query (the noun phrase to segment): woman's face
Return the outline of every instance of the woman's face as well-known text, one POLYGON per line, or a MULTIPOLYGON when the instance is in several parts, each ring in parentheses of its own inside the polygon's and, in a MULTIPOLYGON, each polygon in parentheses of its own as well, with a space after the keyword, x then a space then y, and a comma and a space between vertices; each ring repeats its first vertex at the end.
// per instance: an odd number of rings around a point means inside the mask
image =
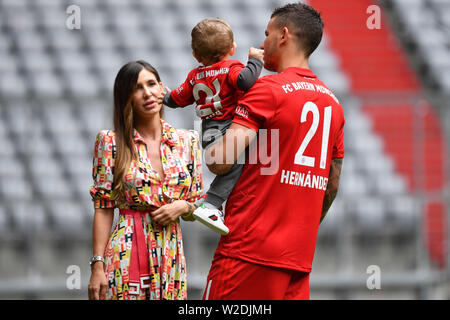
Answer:
POLYGON ((163 88, 162 83, 158 81, 153 73, 144 68, 139 73, 135 91, 134 91, 132 99, 134 113, 139 117, 146 117, 155 115, 160 113, 162 106, 158 101, 158 97, 162 94, 163 88))

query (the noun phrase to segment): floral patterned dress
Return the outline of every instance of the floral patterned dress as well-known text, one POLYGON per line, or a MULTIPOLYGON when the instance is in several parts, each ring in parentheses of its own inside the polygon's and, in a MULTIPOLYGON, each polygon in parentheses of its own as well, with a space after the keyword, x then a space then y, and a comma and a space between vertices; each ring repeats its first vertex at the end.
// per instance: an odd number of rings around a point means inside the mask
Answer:
POLYGON ((176 130, 162 119, 162 139, 160 148, 163 171, 165 176, 163 182, 157 171, 152 168, 146 143, 135 129, 134 141, 139 160, 132 162, 125 178, 127 187, 124 195, 117 201, 112 200, 113 194, 112 188, 116 147, 114 130, 103 130, 98 133, 95 145, 93 164, 93 177, 94 183, 90 190, 95 208, 119 208, 121 213, 107 244, 105 252, 105 270, 108 282, 107 299, 187 299, 186 274, 186 263, 183 250, 182 235, 179 219, 166 227, 153 222, 148 210, 178 199, 193 202, 199 198, 203 190, 203 184, 201 166, 201 154, 198 133, 192 130, 176 130), (132 286, 131 271, 138 244, 140 234, 143 243, 139 247, 141 258, 143 250, 147 261, 139 261, 140 265, 145 265, 147 277, 136 286, 132 286))

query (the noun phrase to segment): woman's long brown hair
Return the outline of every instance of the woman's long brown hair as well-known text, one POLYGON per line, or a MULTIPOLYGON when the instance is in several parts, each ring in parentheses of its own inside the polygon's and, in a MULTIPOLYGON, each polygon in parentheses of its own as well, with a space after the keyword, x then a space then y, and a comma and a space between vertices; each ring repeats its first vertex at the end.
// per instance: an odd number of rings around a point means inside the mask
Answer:
MULTIPOLYGON (((116 152, 114 160, 114 169, 113 190, 114 200, 125 194, 125 176, 130 166, 132 160, 137 160, 138 158, 134 143, 134 117, 132 99, 140 71, 144 68, 155 75, 158 82, 161 82, 160 77, 156 69, 146 61, 140 60, 127 63, 120 69, 116 77, 114 85, 114 125, 116 144, 116 152)), ((162 117, 163 110, 161 106, 160 116, 162 117)))

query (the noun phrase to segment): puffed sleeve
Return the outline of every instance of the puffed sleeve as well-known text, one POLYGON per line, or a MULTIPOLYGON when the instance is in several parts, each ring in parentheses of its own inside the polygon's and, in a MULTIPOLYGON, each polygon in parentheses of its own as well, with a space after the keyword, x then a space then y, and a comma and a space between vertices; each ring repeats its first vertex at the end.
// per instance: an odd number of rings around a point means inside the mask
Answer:
POLYGON ((188 169, 192 178, 188 201, 193 202, 199 199, 203 191, 203 186, 202 163, 202 155, 200 145, 199 136, 198 132, 193 130, 188 131, 190 154, 190 161, 188 165, 188 169))
POLYGON ((112 189, 113 181, 115 146, 114 131, 106 130, 102 130, 97 134, 93 158, 93 169, 92 173, 93 179, 93 185, 90 189, 90 194, 94 202, 94 208, 115 208, 115 202, 113 199, 112 201, 113 193, 112 189))

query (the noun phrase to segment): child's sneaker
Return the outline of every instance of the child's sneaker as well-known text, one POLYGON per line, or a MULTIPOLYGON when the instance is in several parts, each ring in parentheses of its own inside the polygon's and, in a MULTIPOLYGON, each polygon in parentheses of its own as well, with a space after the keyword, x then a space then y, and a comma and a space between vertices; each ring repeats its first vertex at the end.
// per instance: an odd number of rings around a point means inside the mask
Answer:
POLYGON ((193 213, 195 219, 202 223, 211 229, 218 233, 222 235, 226 235, 230 232, 228 228, 223 222, 223 216, 221 211, 215 208, 207 208, 204 203, 201 203, 193 213))

